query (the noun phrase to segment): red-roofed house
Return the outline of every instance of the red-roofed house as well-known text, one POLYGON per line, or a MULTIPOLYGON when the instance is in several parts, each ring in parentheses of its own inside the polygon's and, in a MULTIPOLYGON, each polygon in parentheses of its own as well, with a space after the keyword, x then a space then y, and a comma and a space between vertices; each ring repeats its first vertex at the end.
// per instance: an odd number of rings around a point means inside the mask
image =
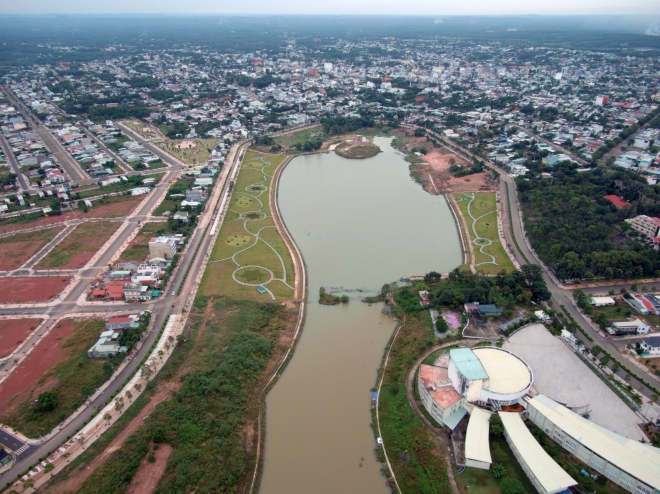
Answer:
POLYGON ((627 208, 632 206, 631 203, 622 200, 619 196, 615 195, 607 195, 603 197, 612 203, 619 208, 627 208))

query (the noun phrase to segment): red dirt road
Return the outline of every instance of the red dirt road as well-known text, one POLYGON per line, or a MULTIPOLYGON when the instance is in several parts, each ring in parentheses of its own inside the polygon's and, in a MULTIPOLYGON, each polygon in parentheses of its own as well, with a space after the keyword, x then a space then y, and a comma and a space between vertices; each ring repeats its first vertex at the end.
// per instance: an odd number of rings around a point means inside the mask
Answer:
POLYGON ((0 278, 0 304, 31 303, 43 302, 49 300, 58 294, 67 286, 71 279, 69 276, 49 276, 47 277, 22 277, 0 278))
MULTIPOLYGON (((35 348, 13 373, 0 386, 0 408, 5 409, 9 406, 23 402, 30 397, 30 393, 34 390, 39 380, 43 374, 54 366, 67 355, 66 351, 61 347, 61 343, 72 334, 75 324, 74 320, 64 320, 57 325, 35 348)), ((46 389, 40 389, 41 393, 46 389)))
POLYGON ((26 339, 37 326, 41 323, 42 319, 10 319, 6 320, 0 320, 0 359, 9 355, 26 339))
POLYGON ((173 448, 168 444, 161 444, 157 450, 153 451, 155 458, 155 463, 149 463, 147 457, 144 458, 135 474, 132 478, 126 494, 152 494, 157 486, 166 469, 168 460, 172 452, 173 448))

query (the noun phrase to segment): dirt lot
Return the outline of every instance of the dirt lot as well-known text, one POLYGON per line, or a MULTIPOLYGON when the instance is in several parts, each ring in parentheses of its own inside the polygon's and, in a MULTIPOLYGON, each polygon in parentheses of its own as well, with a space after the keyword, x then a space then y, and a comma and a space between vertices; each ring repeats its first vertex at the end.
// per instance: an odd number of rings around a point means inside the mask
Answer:
POLYGON ((119 196, 116 198, 112 198, 115 202, 105 205, 97 205, 97 202, 94 203, 94 208, 87 213, 81 211, 69 212, 54 216, 43 217, 31 222, 19 224, 8 224, 0 225, 0 233, 5 233, 10 232, 47 225, 61 223, 72 220, 88 218, 99 218, 103 217, 112 218, 124 217, 130 214, 135 208, 146 196, 119 196))
POLYGON ((44 302, 50 300, 63 290, 70 283, 71 278, 67 276, 48 276, 46 277, 22 277, 0 278, 0 304, 33 303, 44 302))
POLYGON ((34 390, 33 396, 48 389, 48 383, 37 384, 43 374, 54 366, 67 355, 66 349, 61 348, 60 344, 73 333, 75 322, 71 320, 65 320, 58 324, 34 349, 27 358, 10 376, 7 380, 0 384, 0 406, 5 412, 10 410, 12 404, 18 404, 28 399, 34 390))
POLYGON ((5 320, 0 320, 0 358, 6 357, 12 353, 31 333, 41 323, 42 319, 9 319, 5 320))
POLYGON ((155 463, 150 463, 147 458, 143 459, 128 488, 125 494, 149 494, 153 493, 167 466, 167 462, 173 450, 171 446, 167 444, 162 444, 157 450, 153 451, 155 458, 155 463))
POLYGON ((80 224, 70 233, 51 251, 35 266, 35 269, 76 269, 84 267, 87 263, 121 225, 120 222, 98 222, 80 224))
POLYGON ((470 175, 463 177, 454 177, 449 171, 451 164, 450 160, 454 160, 455 164, 468 166, 467 162, 454 153, 448 152, 442 148, 434 148, 427 153, 424 158, 429 165, 417 165, 417 171, 425 178, 424 187, 427 192, 436 195, 454 192, 466 192, 489 191, 495 190, 495 184, 489 171, 470 175))
POLYGON ((0 270, 7 271, 17 269, 27 261, 58 234, 63 230, 63 225, 39 231, 14 235, 0 239, 0 270))

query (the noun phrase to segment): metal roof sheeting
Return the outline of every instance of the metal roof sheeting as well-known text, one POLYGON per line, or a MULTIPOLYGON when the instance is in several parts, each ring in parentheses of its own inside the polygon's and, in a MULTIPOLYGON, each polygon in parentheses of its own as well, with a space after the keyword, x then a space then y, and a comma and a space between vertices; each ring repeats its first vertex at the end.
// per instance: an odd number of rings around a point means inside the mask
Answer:
POLYGON ((482 347, 474 349, 474 353, 481 363, 489 378, 488 385, 483 386, 494 393, 505 394, 519 393, 529 387, 532 383, 532 375, 531 371, 525 362, 521 359, 505 350, 494 347, 482 347))
POLYGON ((450 349, 450 356, 460 373, 469 381, 483 379, 488 379, 488 375, 481 363, 472 350, 467 348, 450 349))
POLYGON ((542 394, 530 400, 529 404, 567 434, 605 460, 643 482, 656 489, 660 489, 660 450, 622 436, 599 426, 587 420, 542 394))
POLYGON ((487 463, 492 463, 489 445, 489 426, 490 414, 482 409, 475 406, 471 413, 467 428, 465 444, 465 453, 466 459, 474 460, 487 463))
POLYGON ((564 491, 578 483, 571 477, 550 457, 536 440, 517 413, 509 412, 499 412, 504 427, 508 436, 534 477, 547 493, 556 493, 564 491))

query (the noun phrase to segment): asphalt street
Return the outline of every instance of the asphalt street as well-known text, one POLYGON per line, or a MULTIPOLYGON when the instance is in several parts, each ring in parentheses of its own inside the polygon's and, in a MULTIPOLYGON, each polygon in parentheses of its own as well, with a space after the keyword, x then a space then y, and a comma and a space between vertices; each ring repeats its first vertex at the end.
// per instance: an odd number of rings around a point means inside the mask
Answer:
MULTIPOLYGON (((78 416, 47 441, 38 445, 31 445, 21 454, 17 456, 17 463, 11 470, 0 477, 0 488, 16 479, 22 472, 58 447, 77 431, 93 414, 96 410, 104 406, 108 400, 124 383, 138 367, 156 339, 168 316, 172 314, 181 314, 193 286, 196 273, 201 269, 206 251, 212 247, 211 238, 206 232, 206 228, 216 217, 221 200, 228 192, 228 178, 243 150, 247 146, 246 142, 233 147, 227 159, 228 166, 224 166, 209 203, 215 206, 204 213, 203 218, 190 239, 187 250, 180 263, 163 298, 156 302, 147 305, 120 303, 116 304, 77 306, 76 301, 86 290, 90 282, 108 262, 134 229, 138 227, 139 218, 144 218, 146 214, 166 192, 169 186, 169 181, 163 181, 155 188, 146 204, 142 206, 136 216, 127 220, 132 225, 122 232, 97 260, 93 267, 81 271, 82 278, 61 303, 47 308, 28 308, 0 309, 0 314, 15 314, 28 315, 49 313, 53 319, 66 313, 105 312, 110 313, 148 308, 154 313, 154 323, 152 331, 147 335, 141 348, 135 355, 129 356, 130 360, 124 369, 115 376, 109 386, 78 416)), ((0 430, 0 441, 13 441, 19 450, 23 443, 5 431, 0 430)), ((165 156, 165 161, 173 165, 168 171, 179 171, 181 167, 165 156)))

